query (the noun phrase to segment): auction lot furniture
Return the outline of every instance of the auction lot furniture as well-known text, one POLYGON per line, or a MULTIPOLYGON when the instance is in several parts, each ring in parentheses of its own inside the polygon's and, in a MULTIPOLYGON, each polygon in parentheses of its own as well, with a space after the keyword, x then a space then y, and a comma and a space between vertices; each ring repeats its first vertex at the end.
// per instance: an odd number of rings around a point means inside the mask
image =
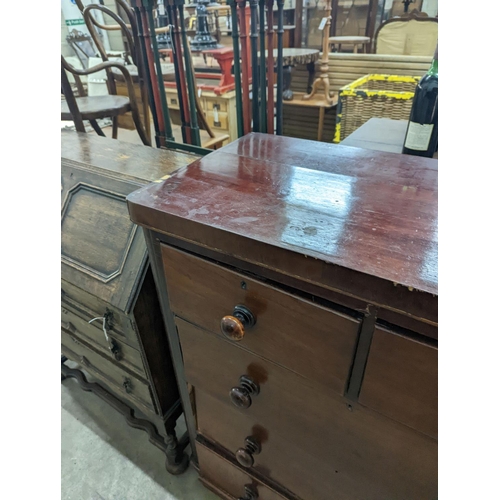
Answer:
POLYGON ((437 497, 437 169, 435 160, 254 133, 248 135, 190 164, 165 181, 142 188, 127 197, 131 219, 144 228, 191 440, 202 482, 224 499, 380 500, 384 499, 431 500, 437 497), (194 397, 191 402, 187 384, 193 385, 194 397))
POLYGON ((61 330, 62 378, 75 377, 85 390, 92 390, 125 416, 131 426, 147 431, 150 442, 166 453, 168 471, 177 475, 186 469, 188 461, 183 451, 187 443, 186 439, 177 440, 175 431, 176 421, 182 412, 176 380, 142 230, 131 222, 128 216, 125 197, 140 186, 167 177, 180 167, 192 162, 196 157, 86 134, 66 131, 62 132, 61 151, 61 191, 62 197, 61 220, 61 330), (77 363, 83 371, 72 369, 64 364, 67 359, 77 363), (88 383, 87 376, 91 375, 96 382, 88 383))

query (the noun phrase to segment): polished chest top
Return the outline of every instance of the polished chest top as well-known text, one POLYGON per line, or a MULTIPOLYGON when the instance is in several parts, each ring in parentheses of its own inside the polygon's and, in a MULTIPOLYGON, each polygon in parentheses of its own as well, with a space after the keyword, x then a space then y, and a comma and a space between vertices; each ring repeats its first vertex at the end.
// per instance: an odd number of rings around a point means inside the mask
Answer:
MULTIPOLYGON (((132 220, 143 226, 160 295, 180 386, 190 384, 194 389, 193 411, 186 413, 191 442, 199 464, 201 480, 224 499, 379 500, 384 499, 433 500, 437 493, 437 169, 436 161, 252 133, 182 169, 164 182, 144 187, 127 197, 132 220)), ((192 405, 187 396, 183 400, 185 409, 192 405)))
POLYGON ((261 134, 250 134, 182 169, 165 183, 152 185, 131 194, 128 198, 131 218, 139 224, 157 229, 265 266, 280 267, 282 272, 330 287, 374 303, 387 302, 392 309, 405 310, 407 300, 426 304, 414 304, 412 315, 437 324, 438 263, 437 180, 437 161, 393 154, 261 134), (265 261, 269 244, 279 250, 280 264, 265 261), (233 239, 221 238, 218 230, 235 235, 233 239), (418 299, 408 299, 408 292, 419 291, 418 299))

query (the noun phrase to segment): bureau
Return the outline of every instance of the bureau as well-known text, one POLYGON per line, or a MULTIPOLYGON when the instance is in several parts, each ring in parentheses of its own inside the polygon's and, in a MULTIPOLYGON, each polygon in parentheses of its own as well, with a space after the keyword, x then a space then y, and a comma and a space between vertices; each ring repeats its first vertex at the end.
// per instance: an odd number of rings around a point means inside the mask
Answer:
POLYGON ((86 390, 92 390, 125 416, 129 425, 147 431, 150 441, 166 453, 166 469, 173 474, 183 473, 189 460, 183 450, 189 441, 176 438, 175 426, 182 410, 170 353, 142 230, 129 220, 126 204, 126 195, 149 182, 161 180, 196 158, 190 155, 155 149, 82 133, 63 131, 61 139, 61 191, 62 197, 61 220, 61 327, 62 379, 74 376, 86 390), (70 368, 65 363, 68 359, 78 364, 81 369, 70 368))
POLYGON ((434 500, 437 493, 437 161, 256 133, 246 136, 186 166, 164 182, 142 188, 127 196, 130 218, 144 228, 193 448, 193 457, 203 483, 223 499, 254 500, 434 500), (188 385, 193 387, 194 397, 190 399, 188 385))

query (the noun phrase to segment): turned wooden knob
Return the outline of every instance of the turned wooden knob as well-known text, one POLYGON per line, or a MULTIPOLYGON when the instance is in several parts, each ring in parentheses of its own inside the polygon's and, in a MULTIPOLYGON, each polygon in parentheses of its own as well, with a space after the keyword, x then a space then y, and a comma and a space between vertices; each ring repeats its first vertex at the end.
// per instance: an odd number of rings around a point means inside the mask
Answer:
POLYGON ((230 395, 231 401, 235 406, 239 408, 246 409, 250 407, 252 403, 252 395, 258 395, 260 391, 259 385, 250 377, 246 375, 242 375, 239 380, 239 386, 233 387, 230 391, 230 395))
POLYGON ((253 455, 259 454, 261 451, 261 445, 254 437, 250 436, 245 439, 245 448, 241 448, 236 451, 235 455, 236 459, 240 465, 246 468, 251 468, 254 464, 254 459, 253 455))
POLYGON ((236 305, 232 315, 224 316, 221 321, 220 328, 224 336, 233 341, 241 341, 245 334, 245 328, 250 328, 254 325, 256 321, 254 316, 249 309, 242 305, 236 305))
POLYGON ((238 500, 257 500, 259 496, 257 491, 255 487, 251 484, 246 484, 244 487, 245 492, 245 496, 243 497, 239 497, 238 500))

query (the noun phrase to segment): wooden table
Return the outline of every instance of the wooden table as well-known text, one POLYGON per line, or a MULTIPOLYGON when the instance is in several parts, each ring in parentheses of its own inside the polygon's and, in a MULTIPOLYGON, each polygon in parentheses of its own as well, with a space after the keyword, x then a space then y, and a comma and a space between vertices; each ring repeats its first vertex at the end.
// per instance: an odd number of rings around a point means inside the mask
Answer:
POLYGON ((357 49, 358 45, 362 45, 364 54, 366 51, 366 44, 370 44, 370 38, 365 36, 333 36, 328 38, 329 46, 338 44, 338 52, 341 52, 341 44, 353 44, 354 48, 353 52, 357 54, 357 49))
MULTIPOLYGON (((339 143, 345 146, 349 146, 380 151, 398 153, 402 152, 408 121, 404 120, 394 120, 386 118, 372 118, 339 143)), ((432 158, 438 159, 437 151, 432 158)))
MULTIPOLYGON (((283 79, 284 88, 283 93, 283 101, 289 101, 293 99, 293 93, 290 88, 292 78, 291 67, 298 64, 303 65, 307 65, 309 73, 309 85, 311 85, 314 74, 314 64, 319 58, 319 50, 306 48, 283 48, 283 66, 284 70, 283 79)), ((278 53, 277 49, 273 49, 273 58, 276 63, 278 53)), ((266 50, 265 52, 267 57, 268 50, 266 50)), ((259 51, 258 57, 260 57, 260 53, 259 51)))
POLYGON ((322 95, 315 95, 309 100, 302 100, 304 93, 295 93, 291 101, 285 101, 286 106, 292 106, 312 108, 319 108, 318 130, 317 135, 317 140, 320 141, 322 140, 325 112, 327 109, 331 109, 337 105, 338 99, 338 95, 333 96, 333 104, 328 104, 322 95))
POLYGON ((266 134, 251 133, 194 162, 164 182, 151 184, 127 196, 130 219, 143 227, 178 380, 191 442, 192 458, 204 484, 225 500, 258 498, 264 500, 389 500, 429 500, 437 498, 438 458, 437 324, 438 320, 437 164, 431 159, 366 150, 266 134))

